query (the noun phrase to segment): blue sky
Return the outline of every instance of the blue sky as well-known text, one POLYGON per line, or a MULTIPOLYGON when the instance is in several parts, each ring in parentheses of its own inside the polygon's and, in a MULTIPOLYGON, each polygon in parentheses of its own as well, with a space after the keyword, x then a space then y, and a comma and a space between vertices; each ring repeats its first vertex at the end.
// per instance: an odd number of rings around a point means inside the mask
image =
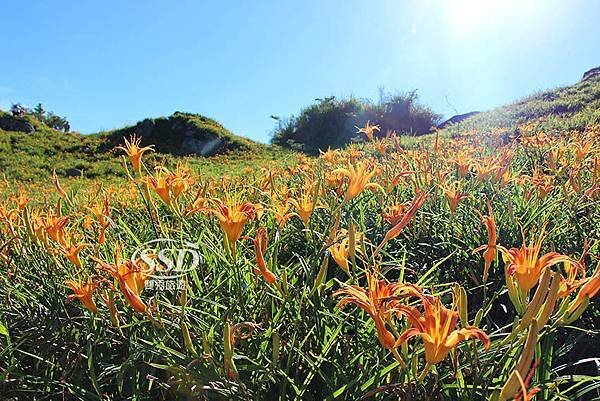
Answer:
POLYGON ((379 86, 391 90, 418 89, 422 101, 448 117, 458 112, 489 109, 539 90, 576 82, 585 70, 600 65, 600 0, 470 0, 358 1, 354 0, 254 1, 38 1, 3 1, 0 31, 0 108, 7 109, 15 101, 30 106, 40 102, 58 114, 68 117, 74 130, 87 133, 124 126, 144 118, 169 115, 175 111, 197 112, 214 118, 234 132, 266 143, 274 126, 270 115, 289 116, 319 97, 351 95, 376 99, 379 86))

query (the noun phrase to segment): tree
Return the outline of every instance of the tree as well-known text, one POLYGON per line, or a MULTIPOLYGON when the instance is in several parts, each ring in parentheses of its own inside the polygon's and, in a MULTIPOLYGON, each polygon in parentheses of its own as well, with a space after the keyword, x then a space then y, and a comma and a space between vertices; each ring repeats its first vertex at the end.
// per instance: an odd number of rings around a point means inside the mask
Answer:
POLYGON ((41 103, 38 103, 36 107, 33 109, 32 114, 38 120, 43 122, 44 120, 45 114, 46 112, 43 107, 41 103))
POLYGON ((66 117, 59 116, 50 111, 46 111, 41 103, 38 103, 34 109, 30 110, 24 107, 20 103, 12 104, 11 112, 13 116, 24 117, 22 116, 28 115, 36 119, 51 128, 68 132, 70 131, 70 124, 66 117))
POLYGON ((67 132, 70 128, 68 120, 64 117, 59 117, 61 116, 56 115, 52 112, 48 112, 43 120, 44 123, 51 128, 67 132))

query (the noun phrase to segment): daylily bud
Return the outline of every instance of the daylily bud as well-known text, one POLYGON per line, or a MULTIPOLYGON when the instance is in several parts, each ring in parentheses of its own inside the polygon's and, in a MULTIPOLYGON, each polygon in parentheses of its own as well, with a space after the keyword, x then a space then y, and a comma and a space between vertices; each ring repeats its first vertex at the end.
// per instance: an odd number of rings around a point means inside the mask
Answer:
POLYGON ((533 360, 535 353, 535 349, 539 332, 537 320, 534 319, 531 323, 526 341, 520 358, 513 372, 501 390, 498 401, 506 401, 512 398, 520 388, 520 383, 517 374, 524 378, 533 360))
POLYGON ((183 321, 181 321, 181 328, 184 341, 185 348, 189 351, 191 355, 196 356, 197 356, 197 353, 193 344, 191 336, 187 324, 183 321))
POLYGON ((226 321, 224 327, 223 331, 224 353, 224 366, 227 376, 234 380, 237 379, 238 374, 237 369, 233 360, 233 354, 234 356, 233 347, 233 335, 231 327, 228 321, 226 321))
POLYGON ((355 227, 352 221, 350 221, 348 225, 348 255, 350 260, 353 261, 355 260, 356 250, 356 232, 355 227))
POLYGON ((273 332, 272 337, 272 365, 273 367, 277 366, 279 360, 281 341, 281 339, 277 332, 273 332))
POLYGON ((460 285, 456 284, 453 289, 453 296, 454 296, 458 311, 460 320, 463 327, 469 326, 468 317, 467 301, 467 297, 466 290, 462 287, 460 285))
POLYGON ((318 273, 315 279, 313 290, 312 289, 311 293, 315 291, 315 290, 320 291, 320 289, 326 276, 327 276, 328 263, 329 259, 328 255, 325 255, 322 262, 318 273))
POLYGON ((553 278, 547 297, 542 310, 538 317, 538 321, 539 327, 545 326, 554 310, 561 281, 562 281, 562 276, 558 272, 553 278))

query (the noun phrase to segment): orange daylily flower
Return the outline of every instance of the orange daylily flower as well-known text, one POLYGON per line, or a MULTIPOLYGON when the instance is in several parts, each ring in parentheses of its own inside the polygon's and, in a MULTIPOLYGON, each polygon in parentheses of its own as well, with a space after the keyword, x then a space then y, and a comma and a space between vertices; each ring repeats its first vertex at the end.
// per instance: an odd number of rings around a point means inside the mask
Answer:
POLYGON ((488 161, 482 160, 483 161, 478 161, 476 164, 476 179, 482 182, 486 180, 496 171, 497 167, 497 166, 492 163, 490 163, 488 159, 488 161))
POLYGON ((225 202, 218 198, 214 198, 210 200, 214 207, 207 209, 216 216, 225 238, 225 242, 230 252, 235 252, 235 244, 242 234, 243 228, 247 221, 255 218, 255 206, 249 202, 239 202, 231 196, 227 196, 225 202))
POLYGON ((464 153, 460 153, 456 155, 455 161, 455 165, 457 169, 457 173, 459 177, 464 178, 469 175, 470 169, 473 163, 471 157, 464 153))
POLYGON ((379 132, 381 128, 377 125, 370 125, 370 121, 367 121, 366 125, 364 127, 360 128, 355 126, 356 130, 357 128, 357 133, 364 133, 367 138, 371 141, 374 139, 374 135, 376 131, 379 132))
POLYGON ((565 274, 562 279, 560 285, 557 298, 559 299, 567 297, 587 281, 586 276, 585 258, 588 256, 589 244, 586 240, 584 244, 584 249, 578 261, 567 261, 563 263, 564 269, 563 268, 565 274))
POLYGON ((350 144, 346 149, 345 154, 347 158, 350 163, 354 163, 358 160, 363 158, 365 152, 359 149, 353 144, 350 144))
POLYGON ((376 250, 375 254, 379 253, 385 244, 389 241, 397 237, 410 222, 427 198, 427 192, 416 192, 415 196, 411 202, 410 206, 400 221, 387 232, 383 240, 376 250))
POLYGON ((576 161, 581 162, 584 158, 585 160, 586 156, 592 152, 594 146, 592 142, 576 142, 573 146, 575 147, 575 151, 576 161))
POLYGON ((266 250, 268 242, 267 230, 263 226, 257 229, 254 239, 253 239, 256 261, 258 268, 257 270, 255 267, 254 271, 257 275, 261 275, 265 281, 271 284, 275 284, 277 281, 277 276, 269 270, 267 266, 264 258, 264 254, 266 250))
POLYGON ((512 176, 511 172, 507 171, 502 174, 502 175, 497 181, 500 188, 504 188, 505 187, 514 180, 513 176, 512 176))
POLYGON ((383 156, 385 156, 387 152, 388 148, 388 142, 384 139, 378 139, 373 141, 373 145, 378 152, 383 156))
POLYGON ((460 201, 469 197, 469 194, 460 192, 459 189, 459 185, 457 181, 453 182, 455 183, 449 184, 445 184, 441 186, 447 198, 450 210, 453 214, 455 212, 458 206, 460 201))
POLYGON ((345 273, 350 274, 349 259, 349 252, 350 248, 349 243, 349 238, 347 237, 342 239, 341 243, 334 243, 328 248, 330 252, 332 257, 338 265, 345 273))
POLYGON ((390 283, 378 278, 379 274, 377 268, 372 272, 367 272, 366 276, 367 280, 367 288, 365 289, 359 286, 343 284, 342 288, 333 293, 334 296, 344 295, 345 297, 338 303, 337 307, 340 308, 348 304, 353 304, 359 307, 371 317, 374 321, 379 341, 385 349, 393 349, 396 345, 396 339, 390 330, 386 327, 386 323, 391 325, 391 318, 396 310, 399 299, 414 296, 420 296, 421 290, 417 287, 410 284, 390 283))
POLYGON ((510 166, 512 156, 512 152, 506 148, 502 154, 502 155, 496 165, 496 170, 493 177, 494 182, 498 183, 499 182, 505 185, 510 178, 510 174, 508 170, 510 166))
POLYGON ((0 204, 0 221, 4 222, 9 230, 12 237, 16 237, 15 228, 15 224, 18 217, 18 210, 14 209, 9 209, 5 205, 0 204))
MULTIPOLYGON (((103 245, 106 239, 106 232, 111 223, 110 218, 110 200, 109 195, 105 194, 102 202, 100 202, 88 207, 88 209, 92 214, 94 218, 100 226, 100 231, 98 235, 98 244, 103 245)), ((91 222, 89 226, 91 229, 91 222)))
POLYGON ((340 155, 340 151, 337 149, 332 149, 329 146, 326 152, 324 152, 320 150, 319 149, 320 155, 319 157, 326 161, 327 163, 331 163, 335 162, 336 158, 340 155))
POLYGON ((77 267, 80 268, 82 267, 82 263, 79 255, 82 249, 90 245, 82 242, 78 244, 74 244, 69 246, 64 249, 63 253, 66 258, 77 267))
POLYGON ((282 229, 290 218, 291 218, 296 214, 289 211, 290 207, 290 201, 291 200, 287 199, 282 201, 275 204, 271 210, 273 213, 277 222, 279 229, 282 229))
POLYGON ((308 223, 312 214, 317 206, 318 195, 319 187, 313 183, 312 179, 307 179, 303 186, 301 193, 298 199, 290 198, 289 201, 296 209, 298 215, 306 227, 308 227, 308 223))
POLYGON ((193 182, 188 170, 181 165, 178 165, 175 171, 173 172, 164 167, 158 167, 156 175, 144 177, 143 181, 147 183, 150 188, 160 197, 163 202, 169 206, 173 206, 173 201, 177 199, 183 193, 189 189, 193 182))
POLYGON ((564 318, 565 323, 570 323, 578 318, 588 306, 591 298, 595 297, 600 291, 600 265, 599 263, 593 275, 586 279, 580 281, 581 287, 575 298, 569 306, 564 318))
POLYGON ((347 168, 339 168, 333 171, 333 173, 340 173, 348 178, 348 184, 344 198, 344 202, 347 202, 353 199, 366 189, 379 189, 383 192, 383 188, 379 184, 370 182, 377 171, 372 165, 371 163, 363 162, 359 162, 355 164, 349 164, 347 168))
POLYGON ((191 172, 184 164, 178 163, 174 172, 168 171, 168 176, 169 180, 170 188, 172 195, 175 199, 179 198, 183 193, 187 192, 189 188, 193 185, 194 181, 192 177, 191 172))
POLYGON ((153 267, 149 266, 140 259, 135 261, 129 260, 121 263, 119 251, 117 253, 114 264, 110 264, 97 259, 102 269, 110 274, 118 281, 119 289, 127 301, 134 310, 139 313, 146 313, 147 307, 141 299, 140 296, 144 288, 147 281, 154 270, 153 267))
MULTIPOLYGON (((525 243, 525 238, 523 238, 523 245, 519 248, 515 248, 507 249, 501 246, 498 247, 502 254, 508 279, 514 281, 520 290, 522 300, 524 300, 529 291, 537 284, 544 270, 560 262, 571 262, 572 259, 557 252, 550 252, 540 256, 541 246, 545 237, 544 232, 544 227, 536 240, 533 236, 528 247, 525 243)), ((512 283, 507 283, 510 289, 512 283)))
POLYGON ((141 173, 141 169, 142 163, 141 159, 144 153, 148 151, 154 151, 154 146, 152 145, 144 147, 139 146, 141 142, 141 137, 137 137, 134 135, 129 140, 125 138, 125 146, 120 146, 116 148, 125 151, 129 158, 134 170, 138 173, 141 173))
POLYGON ((172 203, 172 199, 170 193, 170 189, 166 179, 160 169, 156 176, 150 176, 144 177, 144 181, 148 184, 149 188, 153 190, 161 199, 161 200, 170 207, 172 203))
POLYGON ((56 243, 61 245, 66 246, 66 239, 65 241, 66 234, 65 227, 69 220, 69 216, 61 217, 56 217, 50 214, 46 218, 43 228, 48 237, 56 243))
POLYGON ((77 281, 69 280, 65 282, 71 289, 75 293, 66 298, 69 300, 75 298, 77 298, 85 308, 94 313, 98 313, 97 307, 93 299, 93 295, 97 286, 94 282, 90 276, 86 282, 77 281))
POLYGON ((364 240, 364 234, 355 232, 354 226, 349 227, 349 230, 342 229, 338 230, 339 219, 337 221, 330 235, 330 239, 335 240, 336 237, 342 237, 342 241, 333 243, 328 249, 333 259, 346 274, 350 275, 350 269, 349 260, 352 259, 357 252, 359 244, 364 240))
POLYGON ((344 184, 345 177, 343 174, 331 172, 325 172, 323 178, 325 183, 328 188, 332 188, 337 196, 340 197, 344 192, 343 184, 344 184))
POLYGON ((28 197, 26 192, 23 188, 19 188, 18 196, 17 196, 15 200, 16 200, 17 207, 19 211, 23 211, 31 199, 28 197))
POLYGON ((538 197, 543 200, 554 188, 553 181, 553 177, 548 175, 543 174, 538 168, 533 172, 533 176, 528 179, 538 191, 538 197))
POLYGON ((459 315, 457 311, 458 306, 455 299, 451 309, 446 308, 438 297, 422 294, 421 299, 424 307, 423 314, 417 308, 405 305, 399 305, 398 308, 407 318, 412 327, 406 330, 396 341, 395 348, 414 336, 420 336, 423 342, 425 350, 425 360, 429 366, 436 364, 444 360, 452 349, 456 348, 459 343, 471 338, 476 338, 483 342, 486 350, 490 348, 490 339, 484 331, 476 327, 472 326, 457 328, 459 315))
POLYGON ((561 162, 565 149, 562 147, 558 147, 551 149, 547 152, 546 157, 546 161, 550 170, 555 174, 559 169, 561 162))
POLYGON ((388 206, 384 212, 382 212, 382 216, 383 220, 394 226, 401 221, 410 205, 409 203, 404 203, 400 204, 395 204, 391 206, 388 206))

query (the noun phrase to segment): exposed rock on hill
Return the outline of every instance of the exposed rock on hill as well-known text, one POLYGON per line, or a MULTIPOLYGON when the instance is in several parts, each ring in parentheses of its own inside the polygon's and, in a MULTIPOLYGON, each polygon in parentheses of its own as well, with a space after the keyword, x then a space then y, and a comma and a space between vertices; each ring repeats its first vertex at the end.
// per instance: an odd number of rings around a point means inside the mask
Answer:
POLYGON ((593 68, 585 72, 582 77, 581 82, 589 80, 596 77, 600 77, 600 67, 595 67, 597 68, 593 68))
POLYGON ((157 152, 184 155, 211 156, 230 150, 248 148, 253 142, 245 138, 235 136, 216 121, 200 115, 188 113, 176 112, 172 116, 152 119, 146 119, 132 126, 110 132, 106 134, 108 140, 106 145, 113 147, 122 144, 124 137, 128 137, 134 134, 142 138, 142 145, 153 144, 157 152))
POLYGON ((33 125, 26 117, 18 117, 12 116, 7 113, 6 114, 2 113, 4 114, 0 114, 0 129, 7 131, 22 132, 30 133, 36 131, 33 125))
POLYGON ((460 114, 456 115, 445 121, 437 126, 438 129, 442 129, 448 127, 449 125, 458 123, 470 117, 480 113, 479 111, 473 111, 468 113, 460 114))

